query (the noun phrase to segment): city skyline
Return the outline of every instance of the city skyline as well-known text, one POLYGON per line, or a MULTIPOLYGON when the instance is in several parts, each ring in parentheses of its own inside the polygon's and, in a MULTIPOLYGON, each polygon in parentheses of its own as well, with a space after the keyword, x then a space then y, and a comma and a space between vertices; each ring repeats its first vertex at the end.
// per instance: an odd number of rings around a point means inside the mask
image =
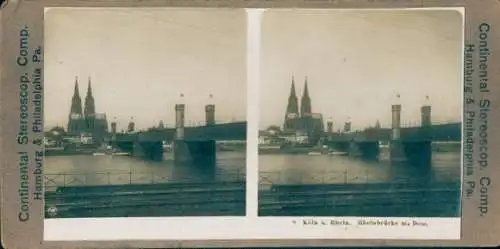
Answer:
MULTIPOLYGON (((80 92, 82 99, 86 91, 88 77, 91 77, 97 112, 107 114, 108 124, 116 119, 119 130, 125 129, 132 116, 138 130, 158 126, 160 120, 169 127, 175 123, 174 106, 182 93, 187 106, 186 125, 203 123, 205 117, 204 106, 210 102, 216 105, 216 120, 224 122, 246 120, 246 83, 245 54, 246 36, 245 11, 223 10, 208 12, 193 10, 157 10, 152 11, 104 9, 96 10, 51 9, 46 16, 45 127, 66 126, 75 78, 79 78, 80 92), (107 23, 96 28, 93 24, 108 19, 107 23), (206 43, 181 41, 194 41, 202 35, 206 43), (171 33, 184 39, 168 39, 171 33), (222 59, 220 63, 214 63, 214 58, 222 59), (131 35, 138 32, 145 37, 131 35), (210 65, 215 70, 206 69, 206 65, 210 65), (224 21, 236 17, 236 21, 224 21), (175 57, 172 61, 163 58, 175 57)), ((298 16, 279 10, 267 10, 262 19, 260 117, 259 130, 275 124, 282 127, 292 76, 295 80, 296 93, 300 100, 306 76, 313 112, 322 114, 324 123, 332 121, 336 130, 341 128, 346 121, 351 120, 353 130, 375 125, 378 120, 383 127, 390 126, 390 106, 398 93, 403 108, 402 123, 419 123, 421 105, 428 101, 432 108, 432 118, 434 122, 460 121, 461 115, 461 14, 455 11, 403 11, 366 11, 302 10, 298 16), (370 34, 371 44, 365 44, 365 34, 370 34), (310 25, 315 25, 315 30, 309 30, 310 25)))
POLYGON ((246 117, 246 14, 244 10, 207 10, 166 8, 162 9, 131 9, 127 8, 71 9, 49 9, 45 15, 45 83, 45 129, 55 126, 66 126, 76 77, 78 77, 80 97, 85 97, 89 77, 91 77, 93 94, 95 99, 96 112, 106 114, 109 123, 116 119, 119 130, 125 129, 132 116, 137 130, 157 126, 161 120, 166 125, 172 126, 175 121, 174 105, 183 101, 186 105, 186 125, 205 122, 205 104, 214 103, 216 120, 220 122, 243 121, 246 117))
POLYGON ((436 123, 460 122, 462 113, 462 63, 463 25, 461 13, 450 10, 418 10, 377 11, 321 10, 273 10, 265 12, 262 19, 261 50, 260 116, 259 129, 264 129, 272 125, 282 126, 293 76, 295 80, 295 92, 300 102, 306 77, 311 101, 312 112, 322 114, 325 125, 330 119, 334 124, 334 130, 342 129, 345 122, 349 120, 352 124, 352 129, 361 129, 375 125, 378 120, 382 127, 390 127, 391 119, 391 104, 398 102, 402 105, 402 124, 418 124, 420 120, 420 107, 426 103, 432 106, 432 121, 436 123), (272 105, 264 104, 272 101, 277 104, 272 105))

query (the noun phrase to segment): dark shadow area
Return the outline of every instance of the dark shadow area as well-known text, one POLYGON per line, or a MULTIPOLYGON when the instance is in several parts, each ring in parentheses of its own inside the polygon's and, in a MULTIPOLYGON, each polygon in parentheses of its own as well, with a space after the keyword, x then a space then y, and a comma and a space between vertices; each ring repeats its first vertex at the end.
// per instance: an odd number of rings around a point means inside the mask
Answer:
POLYGON ((300 184, 275 185, 269 190, 259 192, 259 216, 365 216, 388 217, 460 217, 459 203, 460 197, 460 187, 459 183, 446 182, 433 184, 414 182, 415 183, 367 184, 300 184))
POLYGON ((191 182, 187 181, 171 183, 151 184, 138 184, 91 186, 59 187, 55 192, 46 192, 46 218, 68 218, 91 217, 141 217, 164 216, 240 216, 245 215, 245 203, 246 183, 243 179, 239 180, 223 182, 203 181, 197 179, 191 182))
POLYGON ((418 167, 427 168, 431 167, 432 154, 432 150, 431 141, 421 141, 417 142, 409 142, 403 143, 405 155, 409 164, 409 165, 418 167))

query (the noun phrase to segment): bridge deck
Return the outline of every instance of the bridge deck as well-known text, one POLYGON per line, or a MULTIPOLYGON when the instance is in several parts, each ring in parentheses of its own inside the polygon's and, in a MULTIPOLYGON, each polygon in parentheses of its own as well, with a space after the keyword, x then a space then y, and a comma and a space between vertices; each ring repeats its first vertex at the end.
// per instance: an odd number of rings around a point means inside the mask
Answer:
MULTIPOLYGON (((189 140, 246 140, 247 121, 244 122, 239 122, 210 125, 206 126, 186 127, 184 129, 184 139, 189 140)), ((161 141, 173 141, 175 137, 175 129, 170 128, 170 129, 155 130, 135 133, 131 134, 116 134, 115 141, 121 142, 132 141, 148 142, 161 141)))
MULTIPOLYGON (((461 123, 450 123, 448 124, 443 124, 433 125, 429 127, 404 127, 400 129, 401 140, 406 141, 420 141, 424 140, 433 141, 461 141, 461 136, 462 130, 461 123)), ((327 138, 331 141, 338 142, 343 142, 352 140, 361 142, 378 141, 390 141, 392 129, 386 128, 376 129, 372 128, 364 131, 338 134, 327 134, 327 138)))

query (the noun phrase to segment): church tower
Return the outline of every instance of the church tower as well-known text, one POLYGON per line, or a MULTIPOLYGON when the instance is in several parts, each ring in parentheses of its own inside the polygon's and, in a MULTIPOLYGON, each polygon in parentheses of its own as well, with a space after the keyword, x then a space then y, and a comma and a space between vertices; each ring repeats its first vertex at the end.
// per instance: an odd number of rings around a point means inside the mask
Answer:
POLYGON ((88 83, 87 94, 85 100, 84 114, 87 125, 87 127, 90 131, 94 130, 95 126, 95 103, 93 95, 92 94, 91 79, 89 76, 88 83))
POLYGON ((290 93, 288 100, 288 102, 285 116, 284 129, 287 130, 294 129, 295 119, 298 118, 299 113, 298 108, 298 100, 296 95, 295 88, 294 78, 292 75, 292 81, 290 93))
POLYGON ((88 83, 87 94, 85 99, 85 103, 84 114, 86 117, 95 115, 95 105, 94 98, 92 94, 91 78, 89 77, 88 83))
POLYGON ((75 79, 74 92, 71 103, 68 125, 68 132, 71 133, 80 133, 83 128, 82 102, 79 93, 78 80, 77 76, 75 79))
POLYGON ((79 93, 78 79, 77 77, 75 78, 74 93, 72 99, 70 114, 77 114, 82 115, 82 102, 79 93))
POLYGON ((302 117, 309 115, 312 113, 311 106, 311 100, 309 96, 308 89, 307 78, 306 76, 305 83, 303 94, 301 100, 301 109, 300 107, 302 117))
POLYGON ((295 85, 293 75, 292 77, 292 81, 290 95, 289 94, 287 109, 286 114, 298 114, 298 101, 295 90, 295 85))

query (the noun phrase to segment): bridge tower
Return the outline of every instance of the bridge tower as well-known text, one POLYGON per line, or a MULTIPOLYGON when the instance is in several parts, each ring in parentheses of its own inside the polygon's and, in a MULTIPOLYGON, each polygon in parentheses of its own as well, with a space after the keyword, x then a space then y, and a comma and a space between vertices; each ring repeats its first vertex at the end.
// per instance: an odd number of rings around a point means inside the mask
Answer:
POLYGON ((185 112, 185 104, 176 104, 175 107, 176 116, 175 123, 176 121, 176 126, 175 139, 180 140, 184 138, 184 132, 185 112))
POLYGON ((113 136, 116 135, 117 129, 117 125, 116 118, 114 118, 114 119, 111 123, 111 132, 113 136))
POLYGON ((421 125, 422 127, 426 127, 431 126, 431 108, 430 103, 428 103, 429 98, 430 97, 426 96, 426 102, 421 108, 421 125))
POLYGON ((392 126, 390 148, 390 158, 391 162, 400 162, 406 160, 403 144, 401 140, 401 105, 399 102, 400 95, 398 93, 396 97, 398 102, 392 105, 392 126))
POLYGON ((210 104, 209 102, 205 107, 206 119, 206 124, 207 126, 211 125, 215 125, 215 106, 211 101, 212 97, 213 97, 211 93, 209 96, 210 100, 210 104))
POLYGON ((333 123, 332 121, 328 121, 327 124, 327 132, 331 134, 332 132, 333 134, 333 123))
POLYGON ((133 117, 131 117, 131 119, 129 123, 127 128, 127 132, 132 133, 135 131, 135 123, 133 119, 133 117))
MULTIPOLYGON (((392 125, 391 140, 395 140, 393 141, 400 140, 401 133, 400 135, 401 129, 401 105, 398 103, 392 105, 392 125)), ((398 97, 399 99, 399 95, 397 95, 398 97)))

